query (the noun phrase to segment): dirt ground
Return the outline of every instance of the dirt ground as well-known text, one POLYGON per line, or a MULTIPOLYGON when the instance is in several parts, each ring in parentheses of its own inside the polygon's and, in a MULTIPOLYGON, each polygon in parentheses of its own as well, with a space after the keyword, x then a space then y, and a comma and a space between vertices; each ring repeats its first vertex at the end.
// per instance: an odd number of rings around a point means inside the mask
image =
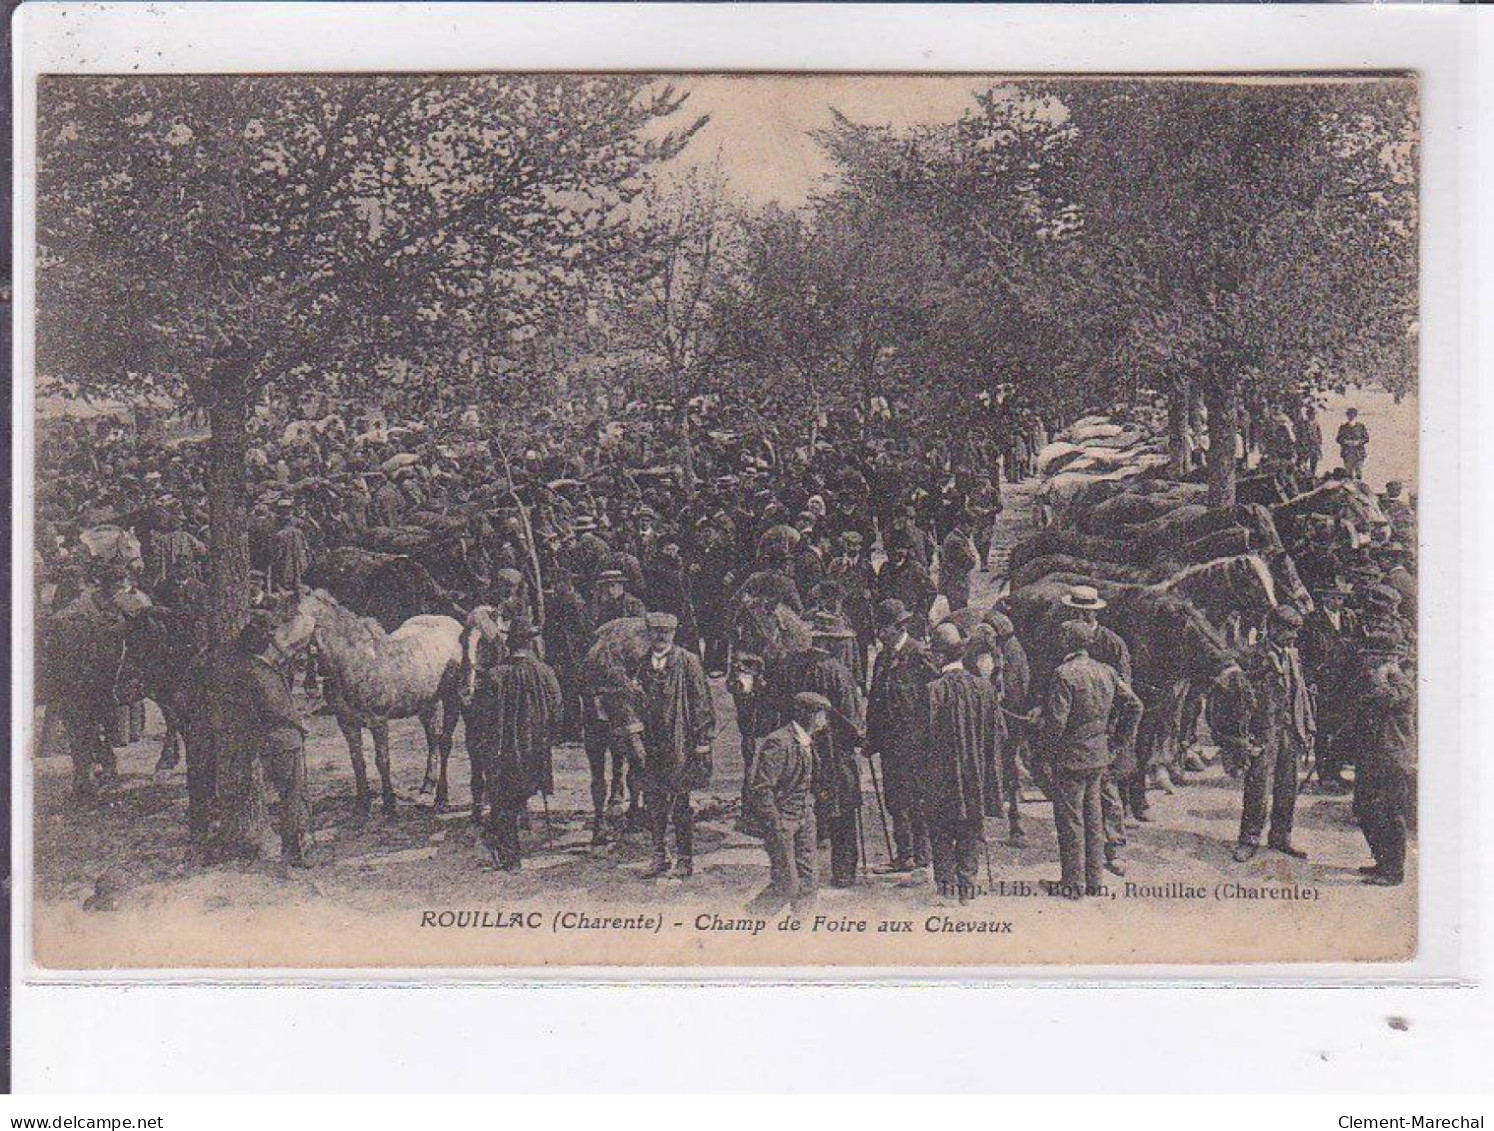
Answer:
MULTIPOLYGON (((146 738, 120 751, 121 789, 103 811, 78 812, 68 808, 69 763, 57 756, 34 762, 35 962, 51 968, 645 965, 1003 965, 1029 963, 1288 961, 1407 958, 1415 949, 1415 884, 1388 889, 1363 887, 1355 868, 1370 860, 1345 796, 1303 792, 1297 812, 1296 841, 1311 857, 1300 862, 1266 850, 1244 866, 1230 860, 1240 806, 1239 784, 1215 769, 1172 795, 1156 794, 1153 822, 1130 832, 1125 879, 1113 878, 1109 897, 1072 904, 1040 895, 1035 882, 1058 875, 1052 808, 1030 789, 1021 810, 1028 844, 1018 851, 1007 844, 1005 821, 988 821, 989 870, 999 889, 963 909, 936 895, 926 874, 880 876, 889 855, 868 778, 864 831, 870 871, 857 889, 822 892, 818 909, 791 939, 773 923, 754 932, 720 929, 715 922, 741 921, 745 904, 767 881, 767 861, 759 842, 734 830, 742 766, 730 698, 715 680, 718 721, 714 783, 697 794, 696 876, 687 882, 645 880, 650 852, 644 832, 602 849, 590 846, 589 776, 583 751, 568 744, 555 752, 556 790, 545 811, 536 800, 520 873, 491 871, 468 816, 468 764, 460 735, 451 765, 452 808, 439 814, 419 791, 425 760, 423 735, 414 719, 393 724, 391 745, 399 812, 359 821, 352 805, 352 774, 345 743, 330 716, 312 716, 307 750, 316 829, 311 870, 286 870, 273 840, 259 863, 188 870, 185 855, 185 789, 180 771, 162 783, 151 776, 162 732, 153 708, 146 738), (100 878, 120 892, 113 911, 83 911, 100 878), (637 921, 616 929, 589 929, 586 916, 632 915, 637 921), (905 920, 909 931, 887 938, 877 928, 905 920), (573 930, 559 921, 562 911, 583 917, 573 930), (487 915, 463 924, 456 911, 487 915)), ((1010 489, 995 560, 1028 529, 1028 487, 1010 489)), ((977 605, 995 599, 992 578, 981 573, 974 592, 977 605)))

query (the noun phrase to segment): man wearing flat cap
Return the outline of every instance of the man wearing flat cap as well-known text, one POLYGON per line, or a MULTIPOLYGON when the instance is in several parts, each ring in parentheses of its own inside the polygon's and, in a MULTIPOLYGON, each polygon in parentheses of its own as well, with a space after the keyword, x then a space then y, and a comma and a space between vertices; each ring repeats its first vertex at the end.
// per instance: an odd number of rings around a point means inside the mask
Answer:
POLYGON ((671 613, 649 612, 645 618, 651 646, 634 675, 638 685, 645 754, 645 794, 655 853, 649 876, 662 876, 670 871, 671 863, 667 845, 668 826, 674 826, 677 857, 674 874, 682 879, 693 874, 693 814, 690 791, 708 786, 712 768, 711 749, 716 723, 714 708, 704 669, 698 656, 674 643, 679 620, 671 613))
POLYGON ((813 905, 817 887, 817 840, 813 781, 815 736, 826 728, 831 701, 816 692, 799 692, 792 698, 789 723, 766 736, 756 753, 748 795, 754 821, 762 835, 770 866, 770 883, 748 906, 750 913, 772 915, 789 903, 797 914, 813 905))
POLYGON ((877 604, 876 616, 882 647, 875 661, 867 711, 867 756, 880 755, 883 771, 886 807, 892 823, 895 848, 894 871, 909 871, 929 864, 931 852, 922 809, 921 783, 927 710, 927 687, 938 675, 937 666, 924 645, 913 639, 908 630, 912 615, 900 599, 888 598, 877 604))
POLYGON ((1270 828, 1267 845, 1283 854, 1301 859, 1308 854, 1291 844, 1300 765, 1311 749, 1316 731, 1316 722, 1297 645, 1304 618, 1293 606, 1283 605, 1273 608, 1268 633, 1249 661, 1249 673, 1255 692, 1255 715, 1246 747, 1241 822, 1234 860, 1245 863, 1258 853, 1260 837, 1266 826, 1269 795, 1270 828))
POLYGON ((1060 883, 1046 885, 1050 893, 1073 899, 1100 892, 1106 863, 1106 830, 1101 807, 1101 781, 1112 760, 1112 734, 1117 745, 1132 742, 1142 714, 1142 703, 1111 666, 1095 661, 1087 652, 1096 635, 1093 624, 1071 620, 1060 627, 1059 647, 1064 658, 1053 675, 1043 716, 1042 743, 1051 767, 1052 794, 1062 870, 1060 883))

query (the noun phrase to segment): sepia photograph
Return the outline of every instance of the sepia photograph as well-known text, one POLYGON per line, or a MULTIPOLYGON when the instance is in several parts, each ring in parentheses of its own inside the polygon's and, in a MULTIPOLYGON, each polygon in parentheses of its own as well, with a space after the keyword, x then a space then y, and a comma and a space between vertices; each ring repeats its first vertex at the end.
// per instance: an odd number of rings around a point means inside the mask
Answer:
POLYGON ((41 75, 36 89, 33 697, 21 760, 29 803, 31 955, 43 971, 724 968, 886 969, 1407 962, 1418 955, 1417 799, 1420 86, 1412 72, 1133 75, 647 73, 41 75))

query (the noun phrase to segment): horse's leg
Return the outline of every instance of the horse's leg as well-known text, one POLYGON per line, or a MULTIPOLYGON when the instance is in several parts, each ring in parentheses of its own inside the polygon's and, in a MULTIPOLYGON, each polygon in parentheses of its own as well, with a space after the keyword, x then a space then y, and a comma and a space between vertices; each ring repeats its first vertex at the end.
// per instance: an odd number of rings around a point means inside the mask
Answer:
POLYGON ((471 812, 474 823, 481 825, 483 821, 483 812, 485 785, 485 774, 483 764, 483 757, 478 743, 474 742, 472 720, 472 713, 470 709, 463 713, 465 731, 465 740, 471 771, 471 812))
POLYGON ((631 733, 628 757, 625 761, 627 774, 627 784, 629 795, 629 806, 626 819, 627 827, 633 831, 644 826, 646 815, 644 811, 645 796, 644 784, 646 760, 641 735, 631 733))
POLYGON ((70 749, 73 765, 73 786, 75 799, 89 803, 97 798, 98 786, 94 772, 96 763, 100 760, 98 749, 100 742, 107 739, 98 733, 99 727, 97 720, 82 717, 68 719, 67 731, 70 737, 70 749))
POLYGON ((424 794, 439 786, 436 804, 438 808, 444 803, 444 774, 438 784, 437 765, 439 743, 435 717, 440 700, 436 700, 421 709, 418 716, 422 726, 427 744, 427 759, 425 772, 419 792, 424 794))
POLYGON ((382 795, 382 806, 384 814, 392 816, 396 810, 396 798, 392 783, 389 747, 389 723, 387 719, 381 719, 371 724, 370 729, 374 739, 376 765, 381 777, 382 795))
POLYGON ((365 817, 369 815, 371 808, 371 795, 363 750, 362 723, 349 715, 337 714, 337 721, 348 745, 355 781, 355 798, 358 811, 365 817))
POLYGON ((158 775, 164 774, 175 768, 179 763, 178 745, 181 731, 176 712, 173 708, 165 705, 159 705, 165 723, 166 731, 161 750, 154 772, 158 775))
POLYGON ((441 703, 442 709, 441 728, 439 734, 440 767, 436 795, 436 805, 438 809, 443 808, 448 804, 448 765, 454 742, 455 731, 461 715, 458 690, 454 682, 443 694, 441 703))
POLYGON ((604 735, 597 735, 588 729, 584 736, 584 747, 588 760, 590 775, 590 789, 593 806, 593 844, 603 844, 608 840, 607 818, 606 814, 608 790, 607 774, 610 744, 604 735))

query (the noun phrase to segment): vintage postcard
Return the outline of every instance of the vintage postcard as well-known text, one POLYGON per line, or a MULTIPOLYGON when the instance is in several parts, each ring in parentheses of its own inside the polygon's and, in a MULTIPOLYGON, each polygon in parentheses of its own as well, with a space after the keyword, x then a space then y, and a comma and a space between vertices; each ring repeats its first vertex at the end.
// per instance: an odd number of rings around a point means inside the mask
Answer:
POLYGON ((1406 962, 1418 954, 1417 711, 1419 88, 1404 72, 1171 76, 637 73, 41 75, 35 95, 34 709, 25 758, 31 825, 32 958, 39 969, 1058 968, 1079 965, 1406 962))

